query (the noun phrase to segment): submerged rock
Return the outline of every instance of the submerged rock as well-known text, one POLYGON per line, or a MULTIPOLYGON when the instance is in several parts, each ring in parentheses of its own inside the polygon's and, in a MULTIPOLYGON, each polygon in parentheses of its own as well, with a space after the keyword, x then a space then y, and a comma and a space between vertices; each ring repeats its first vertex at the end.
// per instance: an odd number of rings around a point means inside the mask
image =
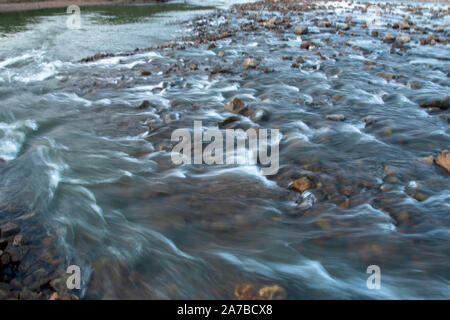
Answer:
POLYGON ((300 192, 303 192, 308 189, 311 188, 312 184, 308 177, 302 177, 292 182, 290 188, 300 192))
POLYGON ((343 121, 347 118, 343 115, 341 114, 330 114, 332 115, 328 115, 327 114, 326 119, 336 121, 343 121))
POLYGON ((447 170, 448 173, 450 173, 450 151, 446 149, 436 158, 436 164, 447 170))
POLYGON ((136 109, 140 110, 145 109, 151 106, 150 102, 148 100, 144 100, 140 102, 136 105, 136 109))
POLYGON ((393 74, 379 73, 381 74, 378 74, 376 75, 387 80, 390 80, 395 79, 395 75, 393 74))
POLYGON ((422 102, 421 104, 420 102, 420 106, 424 108, 437 108, 445 110, 449 108, 449 97, 450 96, 446 95, 440 99, 436 99, 422 102))
POLYGON ((20 228, 15 224, 10 222, 7 222, 7 223, 0 225, 0 238, 6 238, 15 235, 20 232, 20 228))

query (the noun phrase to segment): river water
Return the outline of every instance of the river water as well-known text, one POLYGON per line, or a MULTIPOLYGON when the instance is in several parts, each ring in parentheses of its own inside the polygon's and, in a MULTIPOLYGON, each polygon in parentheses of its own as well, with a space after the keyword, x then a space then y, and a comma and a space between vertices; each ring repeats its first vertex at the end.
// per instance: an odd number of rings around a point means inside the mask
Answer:
MULTIPOLYGON (((450 184, 446 170, 420 160, 450 147, 448 111, 419 108, 420 99, 436 99, 449 94, 450 44, 421 46, 415 42, 405 51, 383 42, 384 24, 401 20, 406 6, 397 6, 382 16, 379 39, 357 26, 339 37, 334 30, 313 23, 317 17, 313 11, 300 15, 288 14, 292 22, 307 24, 322 53, 299 49, 302 38, 292 33, 260 32, 241 34, 216 42, 217 48, 198 47, 144 50, 129 56, 116 56, 85 63, 79 61, 98 52, 118 53, 156 46, 201 30, 202 21, 188 22, 195 17, 210 14, 212 7, 228 8, 232 1, 193 1, 186 5, 177 1, 160 5, 82 8, 80 30, 67 29, 65 10, 56 9, 22 13, 0 13, 0 159, 0 209, 2 215, 19 225, 40 257, 22 270, 23 283, 36 270, 50 270, 77 263, 82 271, 82 289, 79 295, 85 298, 197 298, 202 299, 233 298, 236 285, 250 283, 258 287, 276 284, 286 289, 288 299, 411 298, 450 298, 450 184), (176 128, 193 128, 193 120, 202 120, 205 127, 213 127, 230 115, 222 104, 237 95, 252 108, 265 108, 270 119, 263 121, 243 117, 232 126, 246 129, 252 127, 280 129, 280 169, 276 176, 264 176, 257 165, 174 165, 170 157, 170 135, 176 128), (366 285, 368 265, 380 266, 382 289, 370 290, 366 285), (269 72, 239 70, 245 56, 256 57, 269 72), (314 186, 302 194, 289 189, 289 182, 306 175, 314 186), (199 66, 199 70, 181 71, 171 67, 194 62, 199 66), (231 72, 212 77, 209 71, 219 64, 231 72), (47 248, 40 242, 50 237, 53 241, 50 257, 45 258, 47 248), (344 114, 345 122, 327 120, 327 114, 344 114), (140 111, 134 107, 142 100, 150 100, 151 107, 140 111), (395 80, 384 80, 379 73, 394 73, 395 80), (300 69, 290 67, 301 55, 300 69), (220 49, 225 53, 223 60, 216 55, 220 49)), ((444 25, 440 35, 449 40, 448 4, 422 4, 423 14, 410 17, 430 30, 444 25), (431 18, 433 8, 447 8, 447 14, 431 18)), ((349 3, 336 3, 338 11, 319 10, 319 15, 341 25, 349 13, 358 24, 366 18, 349 3)), ((211 24, 222 25, 229 17, 236 26, 249 16, 232 16, 210 18, 211 24)), ((270 18, 274 13, 260 12, 262 19, 270 18)))

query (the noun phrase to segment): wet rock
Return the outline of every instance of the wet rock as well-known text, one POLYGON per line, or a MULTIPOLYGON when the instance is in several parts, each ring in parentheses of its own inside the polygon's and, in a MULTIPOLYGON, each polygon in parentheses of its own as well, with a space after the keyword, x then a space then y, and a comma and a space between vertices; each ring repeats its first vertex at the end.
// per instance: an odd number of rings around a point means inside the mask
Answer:
POLYGON ((19 295, 19 299, 22 300, 36 300, 38 297, 38 295, 34 292, 25 287, 23 287, 19 295))
POLYGON ((378 37, 379 35, 378 31, 374 30, 373 30, 371 34, 373 38, 374 37, 378 37))
POLYGON ((303 192, 308 189, 312 187, 312 183, 310 179, 307 177, 302 177, 296 180, 291 183, 290 188, 299 192, 303 192))
POLYGON ((239 300, 252 300, 257 299, 258 295, 258 291, 254 285, 250 284, 240 284, 235 287, 234 292, 234 296, 239 300))
POLYGON ((436 158, 436 164, 445 169, 449 174, 450 172, 450 151, 446 149, 436 158))
POLYGON ((67 291, 67 284, 66 286, 67 279, 63 278, 59 278, 55 279, 52 279, 49 283, 49 287, 55 291, 58 292, 63 292, 67 291))
POLYGON ((141 72, 141 76, 147 76, 151 75, 151 72, 146 70, 144 70, 141 72))
POLYGON ((171 152, 173 148, 173 145, 169 142, 163 142, 158 144, 157 149, 158 151, 162 151, 171 152))
POLYGON ((408 36, 404 36, 405 35, 401 36, 397 36, 395 40, 396 42, 403 43, 407 43, 411 41, 411 38, 408 36))
POLYGON ((428 199, 430 195, 427 194, 423 192, 417 191, 413 192, 411 192, 411 196, 418 201, 424 201, 428 199))
POLYGON ((340 28, 345 31, 346 31, 350 29, 349 23, 348 25, 347 23, 345 24, 340 28))
POLYGON ((22 248, 15 247, 8 250, 8 254, 10 255, 10 259, 12 263, 19 263, 22 259, 25 254, 25 250, 22 248))
POLYGON ((217 47, 216 46, 214 43, 212 43, 208 46, 208 50, 211 50, 217 47))
POLYGON ((251 118, 254 121, 267 121, 269 118, 269 113, 266 109, 262 108, 259 108, 252 113, 251 118))
POLYGON ((332 115, 327 115, 326 118, 328 120, 339 121, 343 121, 347 118, 343 115, 341 114, 330 114, 332 115))
POLYGON ((391 42, 395 41, 395 36, 389 33, 385 33, 385 39, 387 42, 391 42))
POLYGON ((399 182, 398 178, 395 176, 385 176, 387 177, 383 178, 383 182, 387 184, 395 184, 399 182))
POLYGON ((224 105, 224 108, 233 113, 243 113, 246 108, 245 103, 240 99, 236 97, 229 101, 224 105))
POLYGON ((274 27, 277 20, 277 17, 273 17, 269 19, 264 22, 264 27, 268 28, 272 28, 274 27))
POLYGON ((150 107, 151 103, 147 100, 144 100, 140 102, 136 105, 136 109, 140 110, 145 109, 149 107, 150 107))
POLYGON ((244 61, 243 66, 243 67, 247 69, 252 68, 256 68, 258 64, 256 60, 252 58, 248 58, 244 61))
POLYGON ((432 165, 434 162, 434 158, 431 154, 430 156, 426 157, 419 158, 418 160, 423 163, 425 164, 432 165))
POLYGON ((406 30, 410 29, 410 24, 406 21, 401 21, 395 24, 394 25, 394 29, 395 27, 396 25, 398 29, 402 30, 406 30))
POLYGON ((0 225, 0 238, 6 238, 14 235, 20 232, 20 228, 15 224, 10 222, 7 222, 7 223, 0 225))
POLYGON ((294 34, 298 35, 302 35, 307 33, 308 32, 308 28, 305 26, 299 26, 294 29, 294 34))
POLYGON ((259 296, 261 299, 268 300, 282 300, 286 298, 286 290, 280 286, 278 285, 274 285, 272 286, 264 287, 259 290, 259 296))
POLYGON ((236 116, 231 116, 229 117, 228 117, 222 121, 218 123, 219 127, 224 127, 229 124, 234 122, 239 121, 240 118, 236 116))
POLYGON ((7 253, 3 253, 0 258, 0 267, 2 267, 6 266, 10 263, 11 259, 10 255, 7 253))
POLYGON ((25 236, 20 234, 19 234, 15 236, 13 240, 13 246, 14 246, 18 247, 26 244, 27 240, 25 236))
POLYGON ((375 123, 376 122, 376 118, 375 118, 371 116, 367 116, 362 119, 362 120, 365 124, 366 128, 367 127, 375 123))
POLYGON ((387 80, 390 80, 395 79, 395 75, 393 74, 380 73, 376 75, 387 80))
POLYGON ((444 110, 445 110, 449 108, 449 97, 450 96, 446 95, 440 99, 431 100, 422 102, 420 104, 421 107, 426 108, 438 108, 444 110))
POLYGON ((196 63, 192 63, 189 65, 189 69, 192 71, 198 70, 198 65, 196 63))
POLYGON ((306 50, 310 48, 311 44, 311 42, 309 41, 305 41, 301 43, 300 48, 302 49, 306 49, 306 50))
POLYGON ((440 115, 440 118, 446 121, 450 124, 450 116, 446 115, 440 115))
POLYGON ((395 176, 395 172, 387 165, 383 165, 383 170, 387 176, 395 176))

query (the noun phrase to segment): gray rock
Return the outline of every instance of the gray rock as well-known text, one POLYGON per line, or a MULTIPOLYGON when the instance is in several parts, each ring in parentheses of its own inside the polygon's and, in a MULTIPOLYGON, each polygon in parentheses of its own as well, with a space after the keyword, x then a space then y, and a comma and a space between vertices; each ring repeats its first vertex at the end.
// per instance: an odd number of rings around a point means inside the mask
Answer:
POLYGON ((16 224, 9 222, 6 223, 0 226, 0 238, 4 238, 12 236, 20 232, 20 229, 16 224))
POLYGON ((299 26, 294 29, 294 34, 298 35, 302 35, 307 33, 308 32, 308 28, 304 26, 299 26))
POLYGON ((340 114, 330 114, 332 115, 328 115, 327 114, 326 119, 336 121, 344 121, 346 119, 344 115, 340 114))

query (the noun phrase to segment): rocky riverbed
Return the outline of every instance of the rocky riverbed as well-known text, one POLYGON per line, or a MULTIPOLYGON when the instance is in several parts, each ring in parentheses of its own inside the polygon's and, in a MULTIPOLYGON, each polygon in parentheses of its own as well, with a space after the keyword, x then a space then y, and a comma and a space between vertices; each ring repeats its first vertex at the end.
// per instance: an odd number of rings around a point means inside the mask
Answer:
MULTIPOLYGON (((51 218, 54 223, 36 231, 29 221, 23 228, 13 219, 1 220, 1 297, 6 298, 41 299, 96 298, 186 298, 285 299, 356 298, 449 298, 449 236, 450 164, 449 143, 450 45, 449 8, 446 4, 267 0, 239 5, 201 16, 184 24, 189 36, 166 44, 119 53, 100 53, 81 60, 76 73, 62 73, 48 81, 48 87, 74 94, 78 102, 89 106, 75 123, 67 124, 68 130, 79 125, 89 129, 76 137, 84 142, 78 148, 53 145, 61 154, 55 158, 68 167, 57 199, 50 207, 59 214, 69 207, 70 214, 51 218), (171 133, 178 128, 193 128, 193 120, 202 120, 205 127, 250 129, 275 128, 280 130, 280 170, 274 176, 263 176, 258 166, 176 165, 171 162, 171 133), (69 259, 89 270, 80 292, 65 289, 69 259), (366 267, 379 264, 383 273, 383 290, 373 291, 366 289, 366 267), (83 152, 83 144, 93 149, 77 162, 69 160, 83 152), (83 201, 90 200, 92 213, 77 207, 83 201), (95 166, 96 182, 87 174, 95 166), (29 243, 27 234, 42 234, 29 243), (86 137, 89 131, 102 141, 86 137), (75 190, 84 196, 71 195, 75 190)), ((11 217, 24 215, 20 208, 5 208, 11 217)), ((0 162, 0 170, 8 170, 9 160, 0 162)), ((25 196, 12 187, 12 192, 25 196)))

